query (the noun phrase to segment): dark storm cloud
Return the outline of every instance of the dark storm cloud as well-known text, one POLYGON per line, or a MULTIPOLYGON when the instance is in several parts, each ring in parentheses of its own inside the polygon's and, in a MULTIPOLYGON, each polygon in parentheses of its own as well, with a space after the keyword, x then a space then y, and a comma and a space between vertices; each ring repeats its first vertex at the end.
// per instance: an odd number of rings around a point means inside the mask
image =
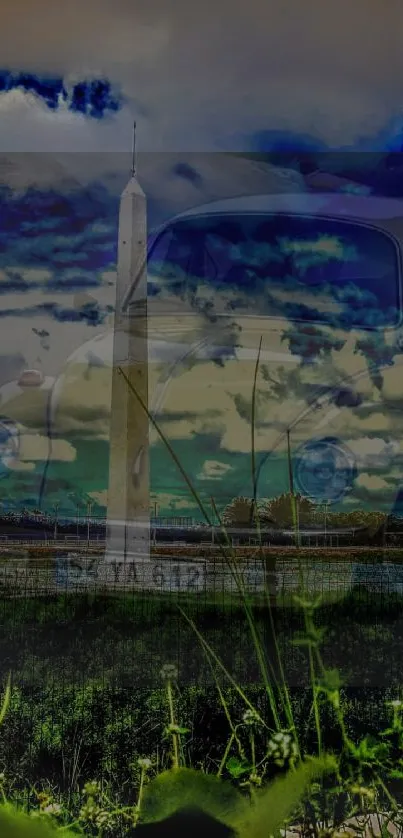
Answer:
POLYGON ((65 293, 86 289, 95 289, 99 288, 101 284, 100 280, 89 271, 82 270, 69 268, 65 271, 56 272, 46 284, 46 289, 50 291, 55 291, 65 293))
POLYGON ((24 194, 14 193, 9 189, 0 189, 0 266, 9 269, 9 277, 2 290, 29 290, 29 284, 17 274, 20 266, 46 269, 54 272, 49 287, 65 289, 69 287, 73 289, 93 285, 96 280, 94 273, 116 264, 117 252, 117 202, 115 197, 110 195, 97 183, 85 189, 77 189, 67 195, 48 190, 30 189, 24 194))
POLYGON ((282 341, 288 341, 290 352, 295 355, 299 355, 303 358, 304 362, 311 362, 320 357, 329 356, 332 350, 340 351, 343 348, 345 341, 328 334, 316 327, 307 325, 296 330, 290 329, 283 332, 282 341))
POLYGON ((393 365, 396 352, 396 348, 392 346, 387 345, 385 341, 385 337, 381 332, 373 335, 368 335, 357 340, 356 344, 355 353, 362 353, 370 362, 379 366, 393 365))
POLYGON ((78 113, 94 119, 101 119, 109 112, 117 112, 123 105, 123 100, 120 92, 113 90, 110 82, 106 79, 97 79, 85 80, 78 82, 71 87, 60 77, 45 76, 41 77, 29 72, 12 72, 6 69, 0 69, 0 96, 15 90, 21 90, 35 95, 51 110, 55 111, 64 106, 74 113, 78 113))
POLYGON ((94 406, 72 403, 63 407, 64 413, 67 418, 72 418, 83 424, 86 434, 97 433, 97 429, 93 427, 95 422, 96 423, 104 420, 105 422, 109 420, 110 413, 106 407, 94 406))
POLYGON ((101 281, 95 276, 88 271, 83 271, 69 268, 65 271, 60 271, 44 281, 26 279, 17 269, 4 269, 4 275, 0 283, 0 295, 15 293, 26 293, 36 290, 40 290, 47 293, 52 291, 59 293, 66 293, 86 289, 97 289, 101 287, 101 281))
POLYGON ((354 354, 362 354, 365 358, 368 365, 369 375, 375 387, 381 390, 383 385, 383 380, 382 367, 393 366, 396 352, 396 347, 387 345, 385 341, 385 336, 380 332, 375 334, 366 336, 357 340, 354 354))
POLYGON ((344 407, 355 408, 360 406, 362 402, 362 396, 350 388, 346 387, 342 387, 336 389, 333 394, 333 400, 335 405, 340 408, 344 407))
POLYGON ((85 323, 86 325, 96 327, 104 324, 113 311, 113 306, 102 307, 96 301, 86 304, 79 308, 75 308, 59 305, 53 302, 24 308, 0 308, 0 318, 15 317, 20 317, 25 319, 40 315, 47 316, 60 323, 65 322, 85 323))
POLYGON ((196 169, 185 162, 178 162, 173 168, 173 174, 178 177, 182 178, 189 181, 191 183, 196 186, 203 186, 203 179, 199 172, 196 169))
POLYGON ((262 130, 247 134, 243 139, 243 147, 251 153, 259 155, 262 160, 275 160, 279 166, 291 160, 305 176, 322 167, 333 172, 344 171, 354 176, 358 173, 365 171, 372 176, 372 182, 375 186, 382 164, 382 153, 386 152, 390 155, 397 154, 403 150, 403 117, 395 116, 386 120, 384 125, 369 136, 359 136, 351 143, 342 141, 338 144, 327 143, 314 135, 308 135, 297 130, 262 130))
MULTIPOLYGON (((287 165, 294 159, 296 163, 300 158, 303 163, 304 174, 308 165, 308 171, 316 167, 316 161, 320 154, 328 150, 327 144, 319 139, 301 132, 294 131, 268 130, 263 129, 244 136, 244 147, 254 154, 262 152, 270 152, 270 157, 274 157, 280 166, 284 161, 287 165)), ((267 155, 262 153, 262 159, 267 159, 267 155)))

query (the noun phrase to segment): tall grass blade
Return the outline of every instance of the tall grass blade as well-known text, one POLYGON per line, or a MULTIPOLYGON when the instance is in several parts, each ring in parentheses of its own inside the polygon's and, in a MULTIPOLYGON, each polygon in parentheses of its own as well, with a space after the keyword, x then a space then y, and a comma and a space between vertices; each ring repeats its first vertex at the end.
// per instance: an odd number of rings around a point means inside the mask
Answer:
POLYGON ((5 692, 2 705, 0 711, 0 726, 3 722, 9 707, 11 696, 11 671, 8 676, 5 692))

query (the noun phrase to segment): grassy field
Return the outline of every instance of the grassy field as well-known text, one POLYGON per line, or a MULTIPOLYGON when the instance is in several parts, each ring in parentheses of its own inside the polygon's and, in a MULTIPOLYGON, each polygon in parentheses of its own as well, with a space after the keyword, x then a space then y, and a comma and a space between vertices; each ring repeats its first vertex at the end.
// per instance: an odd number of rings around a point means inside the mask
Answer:
MULTIPOLYGON (((239 560, 255 560, 261 556, 273 560, 273 558, 296 560, 300 556, 305 559, 311 555, 314 562, 348 561, 391 561, 403 563, 403 547, 374 547, 362 546, 340 547, 323 547, 305 546, 297 548, 291 546, 281 547, 277 546, 267 547, 252 546, 237 547, 231 548, 231 553, 239 560)), ((65 553, 78 553, 90 556, 98 556, 103 555, 103 549, 98 546, 88 548, 84 546, 78 548, 74 545, 58 546, 10 546, 0 545, 0 562, 5 562, 9 559, 27 559, 32 562, 38 559, 47 559, 51 562, 56 554, 65 553)), ((203 560, 207 562, 216 561, 223 561, 229 550, 225 547, 207 547, 203 545, 152 545, 150 549, 151 558, 174 558, 179 561, 203 560)))
MULTIPOLYGON (((3 685, 8 671, 12 672, 13 697, 7 723, 0 728, 0 772, 3 765, 14 779, 15 793, 23 798, 30 783, 51 782, 66 795, 75 783, 106 776, 112 788, 130 800, 131 767, 137 758, 148 754, 162 766, 169 757, 162 735, 166 721, 166 699, 161 688, 161 669, 167 662, 177 665, 179 688, 175 701, 179 720, 193 731, 185 750, 191 764, 213 771, 222 755, 228 737, 225 714, 217 699, 212 673, 192 627, 177 610, 178 603, 262 713, 267 701, 244 613, 238 601, 228 597, 220 605, 194 595, 123 595, 116 597, 68 594, 46 599, 2 600, 0 608, 0 678, 3 685)), ((401 654, 403 646, 403 597, 374 597, 354 594, 332 605, 328 603, 317 610, 316 623, 326 629, 322 651, 327 668, 339 667, 345 680, 342 693, 350 734, 357 738, 378 731, 389 721, 384 701, 402 693, 401 654)), ((301 612, 294 606, 275 610, 275 625, 290 690, 294 715, 306 748, 315 750, 314 719, 310 709, 312 699, 306 648, 292 644, 304 627, 301 612)), ((265 606, 262 602, 253 604, 254 623, 265 641, 268 658, 273 651, 265 606)), ((325 746, 337 749, 340 745, 337 725, 331 711, 323 710, 325 746)), ((220 681, 234 719, 242 716, 243 702, 221 672, 220 681)))
MULTIPOLYGON (((218 696, 213 673, 196 634, 197 630, 260 714, 270 720, 270 710, 246 616, 239 598, 228 594, 219 598, 197 593, 120 593, 116 595, 71 592, 37 599, 28 595, 0 600, 0 682, 3 686, 11 670, 11 699, 6 721, 0 728, 0 772, 5 772, 7 791, 16 802, 38 806, 32 787, 55 789, 56 798, 73 814, 79 810, 79 789, 95 778, 107 784, 109 797, 126 805, 135 805, 139 779, 137 759, 150 758, 155 772, 170 766, 172 748, 165 732, 169 720, 166 691, 160 676, 166 663, 178 669, 178 687, 175 691, 175 717, 188 733, 182 737, 185 764, 212 774, 217 771, 228 743, 228 717, 218 696)), ((355 742, 377 735, 390 724, 390 712, 385 703, 403 695, 401 664, 403 644, 403 596, 384 594, 376 597, 363 589, 324 603, 316 609, 315 624, 323 634, 321 642, 322 658, 328 671, 340 670, 342 682, 340 692, 347 732, 355 742)), ((292 598, 278 601, 273 617, 298 736, 305 753, 316 754, 317 742, 309 668, 309 647, 295 643, 304 631, 304 617, 292 598)), ((267 604, 262 596, 254 598, 251 606, 254 625, 262 641, 267 662, 275 659, 267 604)), ((337 719, 330 703, 319 709, 324 748, 340 753, 343 744, 337 719)), ((246 703, 222 669, 214 667, 231 719, 242 721, 246 703)), ((263 731, 256 731, 256 750, 264 754, 263 731)), ((242 734, 246 743, 249 735, 247 727, 242 734)), ((128 834, 112 831, 113 838, 128 834)), ((87 835, 98 835, 89 826, 87 835)))
MULTIPOLYGON (((361 561, 363 556, 368 556, 368 560, 374 561, 374 557, 385 558, 390 557, 394 560, 399 559, 403 562, 403 547, 373 547, 363 546, 341 547, 301 547, 297 548, 292 546, 280 547, 276 546, 268 547, 246 546, 232 548, 231 552, 238 558, 274 557, 295 559, 301 556, 305 558, 311 554, 315 557, 315 560, 330 561, 335 559, 351 561, 357 556, 361 561)), ((151 547, 151 556, 173 556, 184 559, 191 558, 202 558, 206 560, 217 559, 222 559, 228 548, 206 548, 200 545, 191 546, 159 545, 151 547)))
MULTIPOLYGON (((10 667, 17 673, 39 681, 48 669, 50 678, 57 674, 71 680, 97 678, 154 688, 158 682, 158 673, 161 666, 172 659, 178 663, 184 684, 212 683, 211 672, 193 628, 184 615, 193 622, 233 674, 243 683, 257 683, 258 667, 245 615, 239 599, 227 596, 218 602, 198 595, 121 594, 116 596, 70 593, 49 598, 28 598, 2 600, 0 608, 0 674, 4 676, 10 667)), ((375 596, 364 592, 352 593, 333 602, 325 601, 317 612, 317 623, 326 628, 323 644, 323 655, 328 666, 339 667, 350 684, 379 686, 400 680, 403 642, 403 597, 396 595, 375 596)), ((285 608, 280 601, 273 612, 275 625, 289 683, 298 684, 306 683, 306 655, 304 650, 294 645, 294 640, 303 627, 301 613, 290 600, 285 608)), ((266 603, 261 599, 253 601, 252 611, 258 630, 265 641, 270 656, 272 647, 266 603)))

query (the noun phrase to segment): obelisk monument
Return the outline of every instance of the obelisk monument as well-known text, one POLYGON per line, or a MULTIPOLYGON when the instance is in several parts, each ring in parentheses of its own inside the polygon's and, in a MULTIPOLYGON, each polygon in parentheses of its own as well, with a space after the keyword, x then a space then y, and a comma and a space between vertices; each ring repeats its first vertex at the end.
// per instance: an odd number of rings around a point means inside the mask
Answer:
POLYGON ((137 179, 137 172, 134 134, 132 173, 130 179, 121 196, 119 218, 117 279, 114 323, 110 441, 106 558, 128 562, 150 558, 149 444, 149 420, 142 404, 148 407, 147 289, 147 231, 146 198, 137 179))

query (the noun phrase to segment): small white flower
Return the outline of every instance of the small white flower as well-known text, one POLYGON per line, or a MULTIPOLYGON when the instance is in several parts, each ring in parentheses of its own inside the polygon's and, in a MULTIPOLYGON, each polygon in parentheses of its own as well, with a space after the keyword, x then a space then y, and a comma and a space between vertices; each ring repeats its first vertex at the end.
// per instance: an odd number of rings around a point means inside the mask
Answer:
POLYGON ((160 674, 161 678, 165 681, 176 681, 178 677, 178 667, 174 664, 164 664, 161 669, 160 674))
POLYGON ((252 709, 248 709, 244 712, 243 717, 243 721, 245 725, 250 726, 254 726, 258 724, 259 724, 260 720, 258 714, 252 709))
POLYGON ((98 781, 94 780, 95 781, 88 781, 84 786, 84 794, 92 797, 98 795, 101 789, 100 783, 98 781))
POLYGON ((137 761, 138 766, 141 768, 146 770, 150 768, 152 764, 151 759, 147 758, 139 758, 137 761))
POLYGON ((47 814, 57 815, 61 814, 62 810, 62 808, 60 804, 55 802, 51 803, 44 807, 42 811, 47 814))
POLYGON ((113 819, 108 811, 104 810, 100 810, 97 814, 95 818, 95 822, 97 826, 101 828, 107 826, 111 826, 113 819))
POLYGON ((84 820, 93 821, 99 813, 100 809, 98 805, 93 800, 89 799, 82 807, 80 811, 80 818, 84 820))
POLYGON ((272 736, 268 743, 267 750, 270 757, 279 765, 283 765, 286 760, 295 759, 298 753, 297 746, 291 735, 287 732, 283 731, 279 731, 272 736))

